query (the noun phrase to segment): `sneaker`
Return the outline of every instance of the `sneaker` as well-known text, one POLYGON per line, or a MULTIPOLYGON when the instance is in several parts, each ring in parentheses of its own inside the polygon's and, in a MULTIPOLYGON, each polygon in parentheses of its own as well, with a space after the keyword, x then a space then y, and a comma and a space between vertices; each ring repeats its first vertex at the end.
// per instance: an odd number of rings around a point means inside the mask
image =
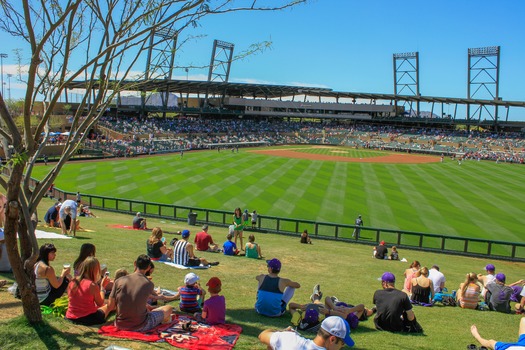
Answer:
POLYGON ((477 350, 477 346, 474 344, 469 344, 468 346, 467 344, 467 349, 472 349, 477 350))
POLYGON ((211 262, 210 261, 209 266, 215 266, 219 265, 219 262, 211 262))
POLYGON ((334 304, 335 306, 338 302, 339 304, 339 301, 337 297, 333 296, 331 297, 330 297, 332 301, 334 304))
POLYGON ((316 284, 313 289, 313 294, 320 294, 320 284, 316 284))
POLYGON ((316 284, 313 289, 313 293, 310 297, 310 299, 313 303, 316 300, 321 300, 323 294, 322 293, 320 290, 320 285, 318 284, 316 284))

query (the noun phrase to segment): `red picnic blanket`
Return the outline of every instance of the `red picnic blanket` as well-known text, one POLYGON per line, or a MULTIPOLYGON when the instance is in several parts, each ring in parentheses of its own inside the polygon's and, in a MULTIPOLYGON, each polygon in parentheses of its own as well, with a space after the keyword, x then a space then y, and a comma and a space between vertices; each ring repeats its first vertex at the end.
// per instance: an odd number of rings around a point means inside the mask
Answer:
POLYGON ((119 330, 113 325, 102 326, 97 333, 102 335, 133 340, 138 340, 148 342, 167 342, 176 347, 186 349, 204 350, 208 349, 229 350, 234 347, 242 331, 240 326, 232 324, 214 325, 212 326, 197 322, 192 317, 179 315, 174 315, 175 319, 170 324, 162 324, 151 330, 144 333, 129 331, 119 330), (191 321, 191 325, 187 328, 188 321, 191 321))

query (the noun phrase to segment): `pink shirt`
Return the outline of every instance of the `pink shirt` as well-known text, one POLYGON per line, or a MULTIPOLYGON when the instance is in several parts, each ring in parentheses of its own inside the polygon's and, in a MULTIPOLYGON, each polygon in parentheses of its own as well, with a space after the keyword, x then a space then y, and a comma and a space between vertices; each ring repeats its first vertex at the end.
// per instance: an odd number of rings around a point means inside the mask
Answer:
POLYGON ((96 305, 94 296, 89 292, 90 287, 93 282, 90 280, 84 279, 83 278, 77 288, 75 280, 71 281, 68 286, 68 291, 69 303, 68 308, 66 314, 66 318, 71 319, 75 319, 87 316, 94 313, 98 310, 98 306, 96 305))

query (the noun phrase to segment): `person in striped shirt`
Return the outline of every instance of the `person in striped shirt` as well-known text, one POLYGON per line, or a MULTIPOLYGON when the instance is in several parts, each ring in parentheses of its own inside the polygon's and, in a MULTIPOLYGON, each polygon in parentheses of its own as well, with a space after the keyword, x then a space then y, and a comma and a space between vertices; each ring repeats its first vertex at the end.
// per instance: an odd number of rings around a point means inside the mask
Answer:
POLYGON ((180 298, 180 302, 179 307, 182 312, 193 313, 202 311, 201 307, 201 303, 204 299, 206 291, 201 288, 198 282, 200 278, 196 274, 191 272, 186 275, 184 280, 185 286, 179 287, 178 289, 180 298))

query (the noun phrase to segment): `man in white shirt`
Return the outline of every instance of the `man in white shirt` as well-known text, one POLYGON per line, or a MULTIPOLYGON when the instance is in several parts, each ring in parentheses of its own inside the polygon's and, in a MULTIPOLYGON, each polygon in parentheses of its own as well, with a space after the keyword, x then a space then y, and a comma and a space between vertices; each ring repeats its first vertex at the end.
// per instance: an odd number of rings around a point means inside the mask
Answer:
POLYGON ((68 231, 73 234, 74 238, 76 235, 76 231, 79 225, 79 220, 77 220, 77 202, 71 200, 67 200, 62 203, 59 212, 59 217, 61 229, 63 234, 66 235, 68 234, 68 231))
POLYGON ((433 265, 429 272, 429 276, 428 277, 433 283, 434 289, 434 293, 439 293, 444 289, 445 285, 446 279, 444 275, 440 270, 438 265, 433 265))

